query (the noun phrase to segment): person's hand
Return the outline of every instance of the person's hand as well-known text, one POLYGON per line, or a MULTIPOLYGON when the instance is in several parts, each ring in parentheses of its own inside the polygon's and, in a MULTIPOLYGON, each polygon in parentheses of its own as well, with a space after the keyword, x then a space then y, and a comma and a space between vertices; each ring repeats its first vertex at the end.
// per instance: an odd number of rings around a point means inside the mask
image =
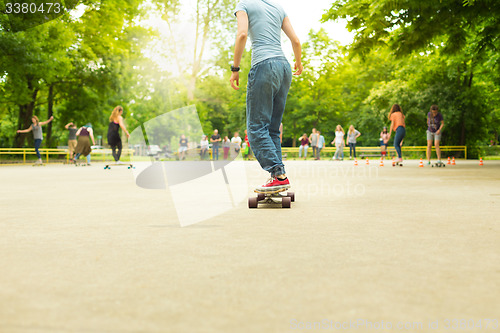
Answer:
POLYGON ((238 90, 239 90, 239 72, 232 72, 230 80, 231 86, 233 89, 238 90))
POLYGON ((302 66, 301 62, 295 62, 294 68, 295 72, 293 75, 297 75, 297 76, 301 74, 303 70, 303 64, 302 66))
POLYGON ((130 136, 131 135, 127 132, 126 134, 127 138, 127 140, 130 136))
POLYGON ((21 131, 19 130, 17 130, 16 133, 21 133, 21 131))
POLYGON ((54 118, 52 115, 49 119, 49 120, 53 120, 54 118))
POLYGON ((438 129, 437 131, 436 131, 437 136, 438 135, 442 132, 438 129))

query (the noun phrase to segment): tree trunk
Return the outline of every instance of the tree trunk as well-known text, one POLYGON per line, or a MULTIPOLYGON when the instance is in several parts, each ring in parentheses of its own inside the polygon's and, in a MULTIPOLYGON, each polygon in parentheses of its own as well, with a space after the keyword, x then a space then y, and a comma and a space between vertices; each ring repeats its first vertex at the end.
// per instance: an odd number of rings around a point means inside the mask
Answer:
MULTIPOLYGON (((48 118, 50 118, 53 114, 53 104, 54 100, 53 91, 54 84, 53 83, 49 86, 48 97, 48 118)), ((46 147, 51 147, 52 123, 51 121, 48 125, 46 139, 46 147)))
MULTIPOLYGON (((32 99, 28 104, 19 105, 19 111, 18 124, 17 128, 22 130, 26 129, 30 127, 32 123, 31 119, 33 115, 33 112, 38 91, 38 89, 34 89, 32 95, 32 99)), ((14 147, 18 148, 23 147, 25 139, 28 135, 23 133, 19 134, 16 134, 14 147)), ((31 85, 29 82, 28 86, 30 87, 31 85)))

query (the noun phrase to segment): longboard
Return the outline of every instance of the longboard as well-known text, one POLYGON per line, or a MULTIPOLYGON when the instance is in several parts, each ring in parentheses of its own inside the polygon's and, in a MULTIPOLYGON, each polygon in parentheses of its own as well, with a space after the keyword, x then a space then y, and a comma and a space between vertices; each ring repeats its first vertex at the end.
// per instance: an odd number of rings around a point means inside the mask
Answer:
POLYGON ((123 166, 121 167, 126 166, 128 170, 129 169, 135 168, 132 164, 122 163, 118 164, 108 164, 104 166, 105 171, 107 169, 111 169, 111 166, 116 167, 121 166, 123 166))
POLYGON ((403 164, 404 163, 397 161, 396 162, 392 162, 392 166, 394 167, 395 166, 401 166, 402 168, 403 164))
POLYGON ((295 197, 294 192, 290 192, 284 193, 289 188, 283 188, 273 191, 261 191, 255 190, 254 192, 258 195, 255 197, 250 197, 248 200, 248 204, 249 208, 258 208, 258 204, 277 205, 281 205, 282 208, 291 208, 291 202, 295 202, 295 197))
POLYGON ((446 164, 442 162, 436 162, 432 164, 431 167, 446 167, 446 164))

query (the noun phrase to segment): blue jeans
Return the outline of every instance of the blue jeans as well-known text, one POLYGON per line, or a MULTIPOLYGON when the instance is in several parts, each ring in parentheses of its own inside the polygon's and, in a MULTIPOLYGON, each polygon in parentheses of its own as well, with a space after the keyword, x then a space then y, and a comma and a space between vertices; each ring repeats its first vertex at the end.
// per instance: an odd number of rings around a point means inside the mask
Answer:
POLYGON ((213 145, 212 148, 212 159, 214 160, 218 160, 218 158, 219 146, 213 145))
POLYGON ((352 157, 356 158, 356 143, 352 143, 350 142, 348 143, 350 150, 350 157, 352 157))
POLYGON ((38 158, 39 159, 41 159, 41 155, 39 151, 40 145, 41 147, 42 139, 35 139, 34 141, 35 151, 38 158))
POLYGON ((394 140, 394 146, 397 152, 399 158, 402 158, 401 145, 401 143, 405 136, 406 132, 405 127, 401 126, 399 126, 396 130, 396 132, 394 140))
POLYGON ((291 67, 285 57, 275 57, 260 62, 251 68, 248 76, 247 95, 247 124, 248 136, 254 155, 260 164, 262 168, 270 173, 272 177, 279 175, 285 174, 285 168, 282 159, 280 136, 279 130, 285 108, 286 101, 292 78, 292 74, 291 67))

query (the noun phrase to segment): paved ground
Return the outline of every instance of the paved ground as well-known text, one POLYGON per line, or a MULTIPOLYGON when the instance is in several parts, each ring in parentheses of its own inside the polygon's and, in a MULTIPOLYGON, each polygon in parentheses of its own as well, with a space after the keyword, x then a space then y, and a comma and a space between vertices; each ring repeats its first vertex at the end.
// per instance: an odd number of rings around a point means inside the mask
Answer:
MULTIPOLYGON (((476 161, 459 161, 457 166, 442 168, 417 168, 418 161, 410 161, 403 168, 379 167, 378 162, 353 168, 351 161, 288 162, 288 173, 297 194, 292 209, 248 209, 245 202, 221 215, 188 227, 180 228, 169 191, 141 189, 135 185, 131 171, 123 167, 105 171, 99 164, 83 168, 59 165, 34 168, 30 166, 0 167, 0 332, 278 332, 313 331, 498 332, 500 328, 500 243, 500 162, 487 161, 481 168, 476 161)), ((255 162, 246 162, 248 183, 254 185, 264 182, 265 175, 255 162)))

